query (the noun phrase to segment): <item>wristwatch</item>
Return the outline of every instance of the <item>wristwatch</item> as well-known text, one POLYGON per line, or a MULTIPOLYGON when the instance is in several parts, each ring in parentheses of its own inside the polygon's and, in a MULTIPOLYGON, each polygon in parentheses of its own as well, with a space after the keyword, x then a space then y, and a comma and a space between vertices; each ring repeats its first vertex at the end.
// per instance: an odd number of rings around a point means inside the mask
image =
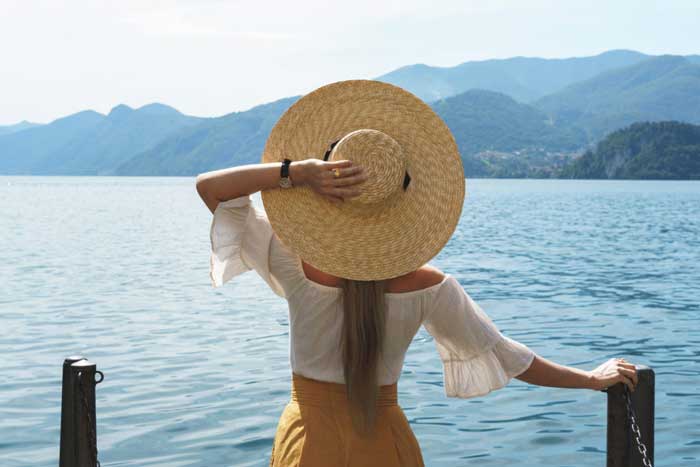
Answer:
POLYGON ((290 178, 289 177, 289 167, 292 161, 286 158, 282 162, 280 175, 281 175, 279 182, 280 187, 285 188, 289 188, 293 186, 290 178))

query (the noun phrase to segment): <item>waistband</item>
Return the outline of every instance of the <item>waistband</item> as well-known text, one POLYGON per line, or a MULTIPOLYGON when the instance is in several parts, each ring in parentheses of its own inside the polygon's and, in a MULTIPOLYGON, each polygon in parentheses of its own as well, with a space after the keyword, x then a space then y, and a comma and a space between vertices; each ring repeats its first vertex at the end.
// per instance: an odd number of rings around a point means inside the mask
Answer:
MULTIPOLYGON (((301 405, 307 405, 323 407, 337 406, 340 404, 348 404, 346 397, 346 385, 337 383, 315 380, 292 372, 292 379, 291 400, 301 405)), ((394 384, 379 386, 376 406, 394 406, 398 405, 397 389, 397 383, 392 383, 394 384)))

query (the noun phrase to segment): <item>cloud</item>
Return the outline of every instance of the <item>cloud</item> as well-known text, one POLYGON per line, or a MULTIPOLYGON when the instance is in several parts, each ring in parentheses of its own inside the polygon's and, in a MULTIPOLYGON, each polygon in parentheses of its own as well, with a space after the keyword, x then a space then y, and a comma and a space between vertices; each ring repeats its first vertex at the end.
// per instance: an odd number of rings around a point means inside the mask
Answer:
POLYGON ((239 29, 239 24, 225 19, 231 17, 225 14, 204 14, 206 10, 199 9, 195 10, 190 6, 159 9, 153 9, 133 11, 127 16, 120 17, 119 21, 137 29, 143 34, 149 36, 219 37, 225 37, 237 40, 256 42, 270 42, 287 41, 293 39, 293 35, 276 30, 267 30, 239 29))
POLYGON ((302 94, 330 81, 353 78, 372 78, 409 64, 424 63, 435 66, 453 66, 463 61, 518 56, 563 57, 591 55, 613 48, 629 48, 648 53, 695 54, 700 31, 697 27, 697 1, 656 3, 634 0, 580 2, 576 3, 547 0, 512 1, 442 0, 355 0, 351 3, 320 0, 103 0, 0 0, 0 42, 3 48, 0 124, 22 120, 47 121, 74 111, 90 108, 105 112, 121 101, 136 107, 155 100, 172 105, 186 113, 205 116, 219 115, 290 95, 302 94))

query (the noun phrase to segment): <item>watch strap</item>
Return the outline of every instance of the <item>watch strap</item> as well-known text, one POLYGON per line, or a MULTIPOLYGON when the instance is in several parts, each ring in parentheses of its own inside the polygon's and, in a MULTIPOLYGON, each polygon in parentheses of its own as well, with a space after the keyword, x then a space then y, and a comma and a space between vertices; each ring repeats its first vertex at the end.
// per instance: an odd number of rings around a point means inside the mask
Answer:
POLYGON ((288 178, 289 176, 289 167, 292 161, 290 159, 286 158, 283 161, 281 168, 281 177, 284 178, 288 178))

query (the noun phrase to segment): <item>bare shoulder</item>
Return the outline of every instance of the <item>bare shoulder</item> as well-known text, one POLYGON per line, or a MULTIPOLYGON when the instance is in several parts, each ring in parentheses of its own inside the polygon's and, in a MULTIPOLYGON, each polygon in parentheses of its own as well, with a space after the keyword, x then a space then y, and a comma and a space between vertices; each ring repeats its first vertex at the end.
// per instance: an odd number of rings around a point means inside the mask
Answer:
POLYGON ((437 268, 431 265, 427 264, 417 270, 416 272, 419 278, 419 282, 423 286, 419 288, 426 288, 438 284, 443 281, 446 276, 444 272, 437 268))
POLYGON ((418 269, 405 275, 390 280, 388 286, 388 291, 394 293, 401 293, 424 289, 440 283, 444 279, 445 275, 441 270, 431 265, 425 264, 418 269))

